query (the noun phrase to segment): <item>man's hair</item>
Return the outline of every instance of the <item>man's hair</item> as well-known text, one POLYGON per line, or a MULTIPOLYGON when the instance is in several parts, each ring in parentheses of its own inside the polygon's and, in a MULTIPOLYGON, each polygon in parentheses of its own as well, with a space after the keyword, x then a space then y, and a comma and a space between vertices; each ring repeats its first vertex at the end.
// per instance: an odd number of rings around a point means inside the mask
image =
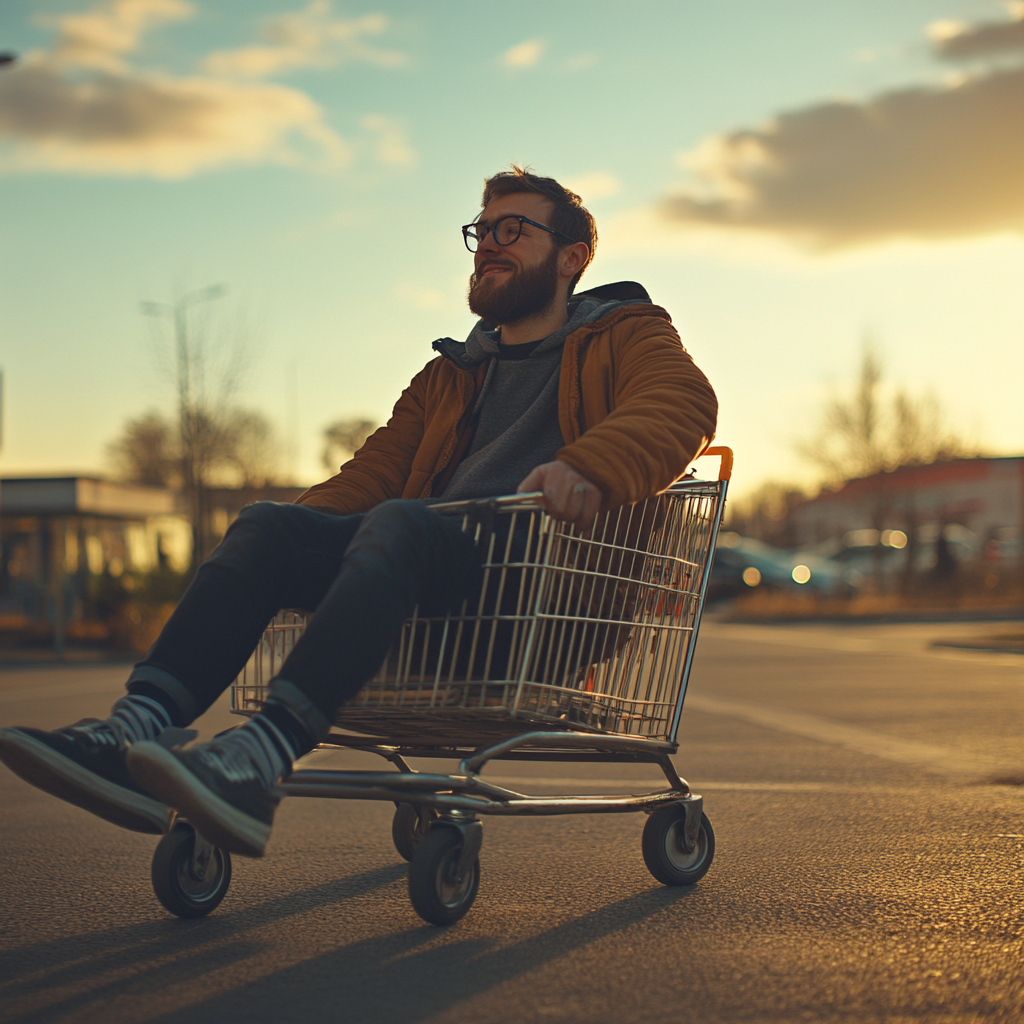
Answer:
MULTIPOLYGON (((552 178, 539 176, 526 169, 513 164, 511 170, 501 172, 486 180, 480 207, 485 208, 492 200, 511 194, 532 193, 541 195, 555 204, 548 226, 578 242, 584 242, 589 247, 589 255, 585 264, 570 282, 569 293, 573 292, 580 278, 593 259, 597 242, 597 230, 594 218, 582 204, 581 197, 563 186, 552 178)), ((556 245, 565 244, 554 238, 556 245)))

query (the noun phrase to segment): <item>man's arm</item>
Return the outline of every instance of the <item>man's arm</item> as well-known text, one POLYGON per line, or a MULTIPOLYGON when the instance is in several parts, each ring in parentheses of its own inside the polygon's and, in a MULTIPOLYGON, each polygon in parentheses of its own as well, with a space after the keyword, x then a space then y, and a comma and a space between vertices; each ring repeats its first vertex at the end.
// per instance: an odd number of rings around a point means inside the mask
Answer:
POLYGON ((295 502, 343 514, 365 512, 384 501, 401 496, 424 433, 424 397, 427 368, 416 376, 400 397, 387 424, 375 431, 353 458, 342 466, 339 473, 327 480, 308 489, 295 502))
MULTIPOLYGON (((590 427, 578 440, 559 451, 555 457, 601 491, 603 509, 617 508, 656 494, 673 482, 714 436, 717 419, 717 400, 708 381, 683 348, 674 329, 667 321, 647 316, 634 322, 636 327, 618 351, 613 386, 613 409, 604 419, 590 427)), ((585 372, 582 383, 585 393, 588 383, 585 372)))

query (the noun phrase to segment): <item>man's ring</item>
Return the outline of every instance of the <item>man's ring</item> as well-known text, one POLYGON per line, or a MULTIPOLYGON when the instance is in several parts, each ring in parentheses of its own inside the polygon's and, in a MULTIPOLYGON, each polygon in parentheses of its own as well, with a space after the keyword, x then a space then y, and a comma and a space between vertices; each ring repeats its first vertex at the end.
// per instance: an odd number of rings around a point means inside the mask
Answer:
POLYGON ((588 485, 584 484, 578 484, 573 487, 573 494, 583 494, 587 493, 588 489, 588 485))

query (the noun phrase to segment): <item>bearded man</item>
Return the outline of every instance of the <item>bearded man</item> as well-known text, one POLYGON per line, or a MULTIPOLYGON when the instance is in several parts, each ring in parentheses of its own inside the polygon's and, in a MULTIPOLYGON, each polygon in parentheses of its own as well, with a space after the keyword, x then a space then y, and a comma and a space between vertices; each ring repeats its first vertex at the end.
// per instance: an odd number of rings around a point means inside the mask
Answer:
POLYGON ((578 196, 552 180, 515 168, 486 180, 479 219, 461 230, 474 260, 468 305, 481 318, 464 344, 447 338, 433 343, 437 353, 399 398, 391 417, 334 477, 307 490, 293 506, 261 501, 244 509, 210 559, 205 562, 147 657, 136 666, 109 717, 50 732, 18 727, 0 730, 0 760, 37 787, 128 829, 162 834, 176 809, 216 846, 248 856, 262 856, 273 822, 276 782, 326 736, 336 711, 374 675, 416 604, 425 616, 444 614, 481 587, 481 554, 456 521, 430 510, 430 502, 540 491, 548 514, 586 530, 598 513, 649 498, 676 480, 713 437, 718 407, 712 388, 684 350, 667 313, 631 282, 574 293, 596 247, 595 223, 578 196), (186 726, 210 707, 241 670, 271 617, 282 607, 310 608, 317 612, 269 688, 269 698, 256 716, 226 735, 182 749, 155 743, 165 728, 186 726))

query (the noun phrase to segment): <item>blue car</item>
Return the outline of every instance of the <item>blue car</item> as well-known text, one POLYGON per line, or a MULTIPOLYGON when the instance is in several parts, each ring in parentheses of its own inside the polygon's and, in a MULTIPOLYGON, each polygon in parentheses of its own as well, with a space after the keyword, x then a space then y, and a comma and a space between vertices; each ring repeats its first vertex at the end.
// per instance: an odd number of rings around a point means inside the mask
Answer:
POLYGON ((760 541, 731 532, 724 532, 719 535, 717 549, 708 590, 708 600, 715 601, 737 596, 760 587, 778 590, 823 595, 832 593, 843 586, 842 568, 819 555, 808 553, 786 551, 760 541))

